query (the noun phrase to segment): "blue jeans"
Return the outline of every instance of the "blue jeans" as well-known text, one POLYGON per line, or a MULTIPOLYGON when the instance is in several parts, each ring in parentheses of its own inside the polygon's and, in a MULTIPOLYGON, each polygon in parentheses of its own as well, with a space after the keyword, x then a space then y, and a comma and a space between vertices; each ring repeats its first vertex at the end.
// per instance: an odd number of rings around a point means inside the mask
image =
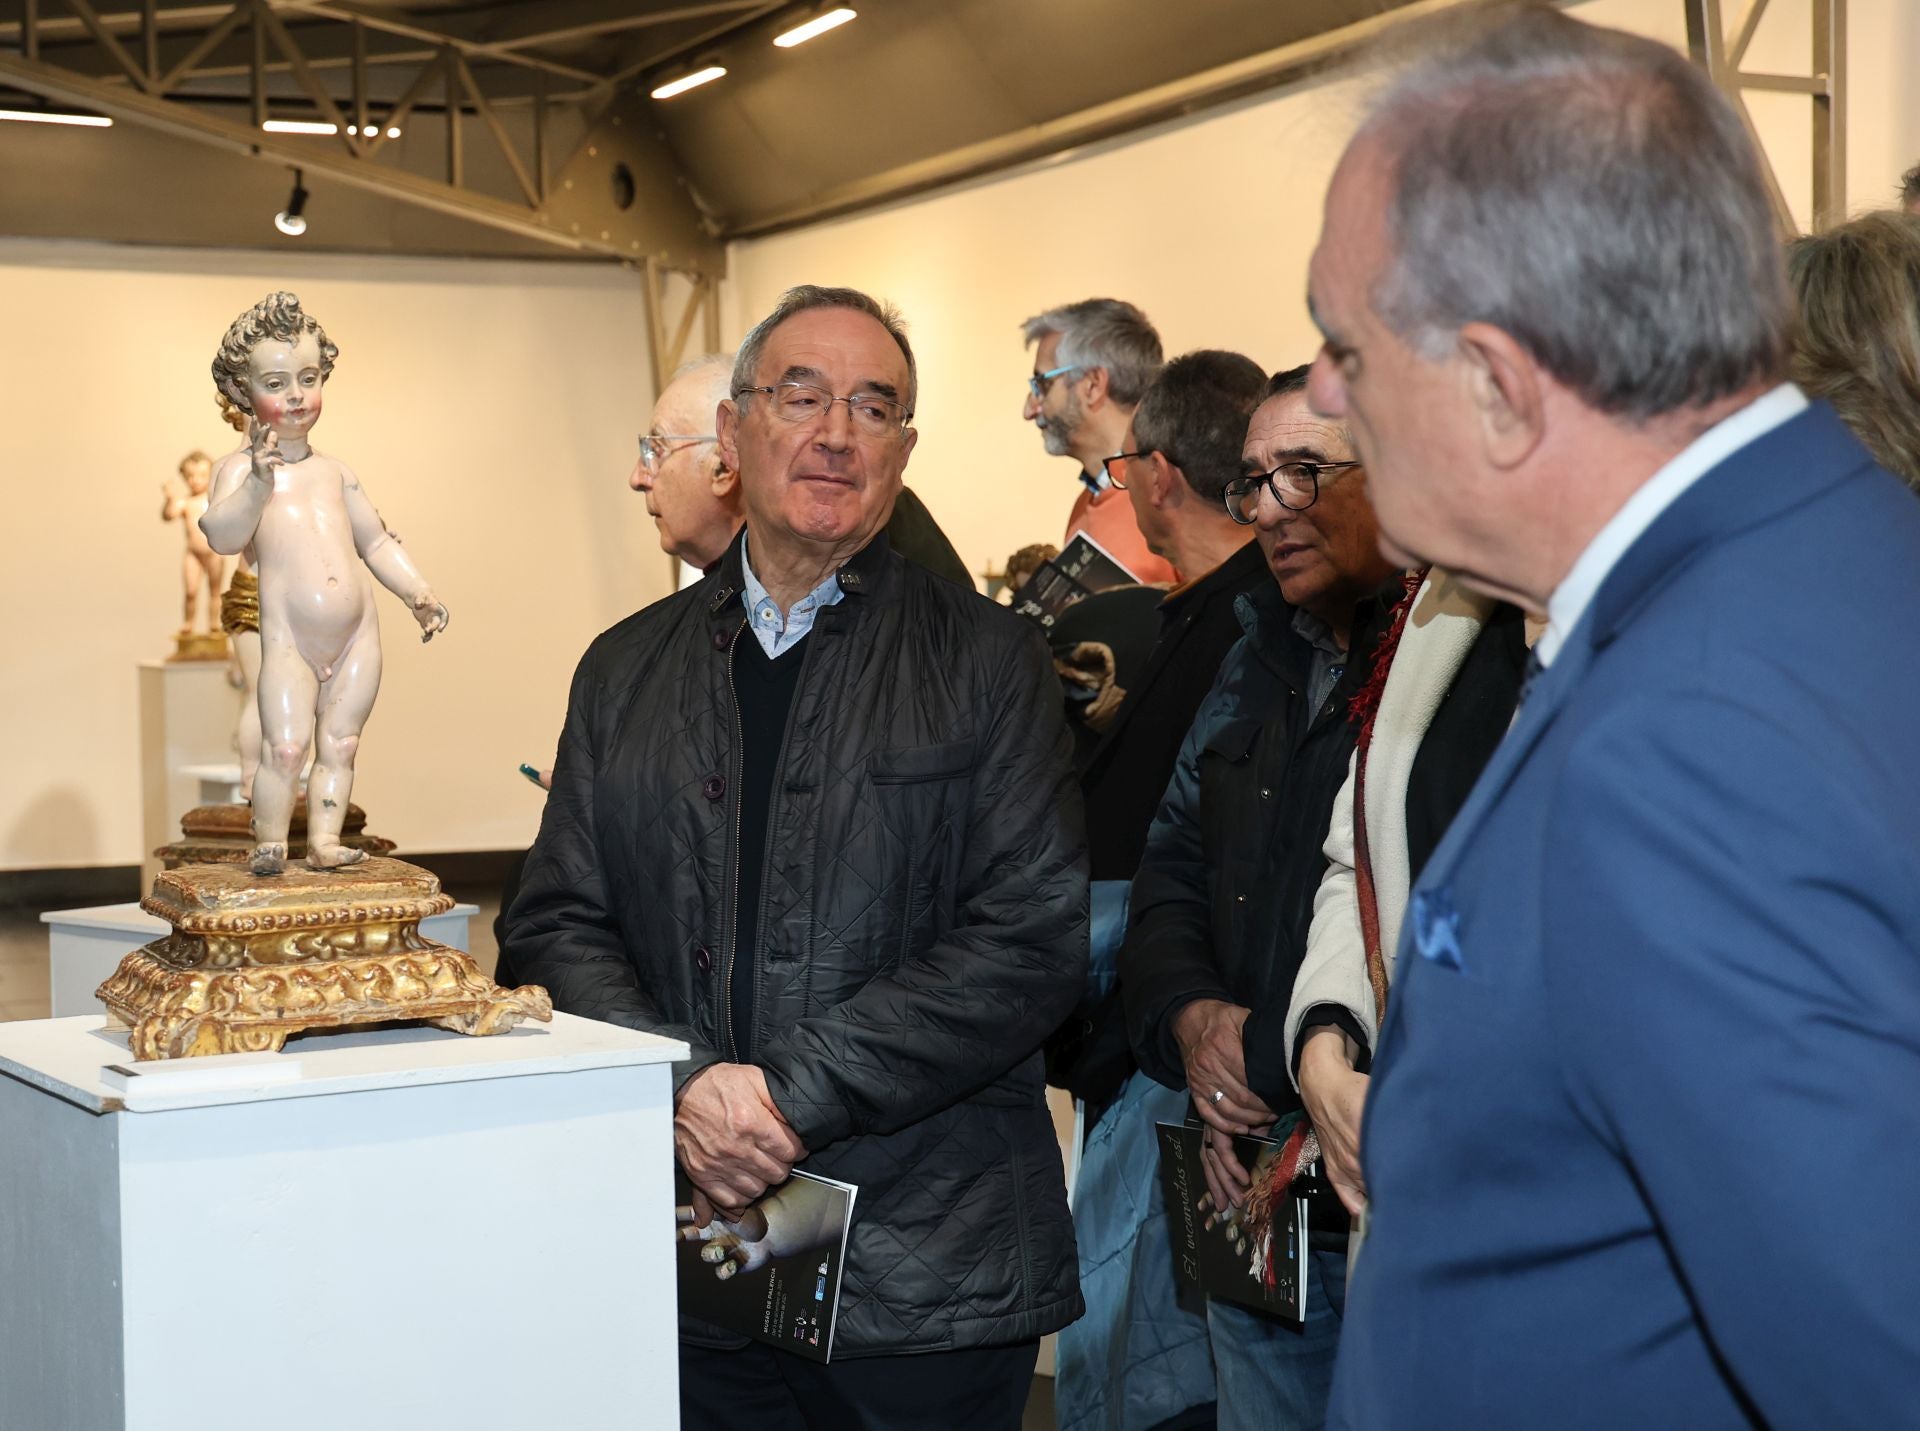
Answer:
POLYGON ((1306 1319, 1301 1325, 1209 1298, 1207 1319, 1218 1386, 1218 1425, 1221 1431, 1318 1431, 1325 1423, 1345 1300, 1346 1266, 1345 1236, 1311 1235, 1306 1319))

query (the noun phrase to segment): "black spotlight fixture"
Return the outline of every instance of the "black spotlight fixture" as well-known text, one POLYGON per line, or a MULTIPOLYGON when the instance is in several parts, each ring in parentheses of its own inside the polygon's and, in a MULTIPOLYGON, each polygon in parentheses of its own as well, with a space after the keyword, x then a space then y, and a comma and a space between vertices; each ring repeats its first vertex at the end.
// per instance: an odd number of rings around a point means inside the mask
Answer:
POLYGON ((302 213, 308 197, 308 191, 303 187, 301 170, 295 168, 293 187, 285 208, 274 216, 274 225, 280 232, 289 236, 300 236, 306 232, 307 222, 302 213))

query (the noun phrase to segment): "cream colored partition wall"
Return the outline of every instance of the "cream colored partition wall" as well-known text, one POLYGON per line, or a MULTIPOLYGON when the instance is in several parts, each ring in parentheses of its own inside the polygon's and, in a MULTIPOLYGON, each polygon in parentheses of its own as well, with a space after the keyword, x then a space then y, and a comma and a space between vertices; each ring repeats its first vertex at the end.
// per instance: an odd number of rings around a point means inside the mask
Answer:
MULTIPOLYGON (((1031 356, 1023 351, 1017 323, 1048 305, 1096 294, 1138 302, 1159 327, 1171 353, 1202 346, 1240 349, 1271 369, 1305 361, 1316 343, 1303 303, 1306 267, 1330 170, 1356 118, 1357 90, 1347 82, 1321 81, 882 211, 733 246, 723 308, 725 332, 734 340, 794 282, 848 283, 890 297, 909 317, 921 371, 920 440, 908 474, 975 572, 1028 541, 1057 540, 1076 490, 1072 462, 1048 458, 1019 413, 1031 356)), ((1855 209, 1890 203, 1900 172, 1920 158, 1920 87, 1910 82, 1920 43, 1920 5, 1908 0, 1850 0, 1849 192, 1855 209)), ((1811 119, 1804 97, 1761 93, 1748 98, 1783 185, 1807 224, 1811 119)), ((1805 73, 1810 53, 1807 0, 1774 0, 1747 60, 1751 70, 1805 73)), ((1589 0, 1573 13, 1685 46, 1683 0, 1589 0)))
POLYGON ((399 602, 380 593, 387 679, 366 735, 355 799, 370 809, 374 828, 414 852, 510 848, 531 840, 542 796, 514 772, 517 762, 551 763, 573 667, 591 636, 668 589, 668 569, 639 501, 624 483, 652 399, 641 282, 616 267, 560 263, 282 256, 0 240, 0 471, 12 544, 0 569, 0 750, 0 869, 136 863, 141 856, 135 662, 166 653, 177 620, 181 532, 160 522, 160 483, 191 448, 224 452, 236 441, 215 410, 208 364, 228 321, 272 288, 295 289, 342 349, 315 441, 348 461, 454 613, 450 630, 426 647, 399 602))

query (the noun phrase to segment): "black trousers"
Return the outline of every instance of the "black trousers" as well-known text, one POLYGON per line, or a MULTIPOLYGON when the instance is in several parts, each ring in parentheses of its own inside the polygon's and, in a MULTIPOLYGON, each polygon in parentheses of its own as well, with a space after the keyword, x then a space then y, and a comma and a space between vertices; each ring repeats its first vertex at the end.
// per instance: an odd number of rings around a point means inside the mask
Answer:
POLYGON ((823 1365, 757 1343, 736 1352, 680 1344, 680 1390, 682 1431, 948 1431, 1020 1431, 1038 1352, 1038 1340, 1007 1347, 840 1360, 823 1365))

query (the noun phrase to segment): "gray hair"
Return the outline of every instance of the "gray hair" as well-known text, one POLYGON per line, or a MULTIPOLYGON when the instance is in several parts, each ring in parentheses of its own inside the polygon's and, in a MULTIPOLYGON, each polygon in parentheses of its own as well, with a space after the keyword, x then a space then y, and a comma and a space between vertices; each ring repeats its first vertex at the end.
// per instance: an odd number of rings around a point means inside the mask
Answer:
POLYGON ((1429 360, 1451 352, 1461 326, 1480 320, 1511 334, 1557 379, 1595 410, 1634 420, 1710 403, 1785 374, 1793 313, 1759 157, 1734 110, 1699 69, 1663 44, 1572 20, 1545 4, 1532 2, 1439 28, 1439 42, 1390 80, 1361 129, 1362 137, 1382 144, 1395 170, 1389 227, 1396 249, 1371 300, 1381 319, 1429 360))
POLYGON ((1920 202, 1920 164, 1916 164, 1901 177, 1901 204, 1910 205, 1920 202))
POLYGON ((837 308, 864 313, 880 324, 897 345, 905 359, 908 371, 907 389, 903 399, 910 418, 917 404, 917 368, 901 314, 891 305, 853 288, 800 285, 785 290, 773 311, 753 327, 744 338, 734 359, 731 377, 731 394, 737 398, 740 393, 755 386, 759 362, 771 333, 785 321, 809 310, 837 308))
POLYGON ((1094 298, 1050 309, 1022 323, 1026 344, 1033 345, 1049 334, 1058 333, 1061 337, 1056 363, 1082 369, 1099 367, 1107 372, 1109 391, 1115 402, 1128 406, 1138 404, 1158 375, 1164 357, 1160 337, 1142 310, 1123 300, 1094 298))
POLYGON ((1268 376, 1251 358, 1224 350, 1199 350, 1171 360, 1142 399, 1131 420, 1137 449, 1159 452, 1181 472, 1194 492, 1211 504, 1222 501, 1227 483, 1240 475, 1241 455, 1251 415, 1263 400, 1268 376))
POLYGON ((338 355, 338 347, 329 340, 317 320, 304 313, 297 295, 283 291, 272 293, 234 320, 225 334, 211 367, 217 388, 240 410, 251 415, 252 407, 245 388, 250 355, 255 347, 270 338, 296 343, 307 332, 315 335, 319 349, 322 383, 330 376, 338 355))

